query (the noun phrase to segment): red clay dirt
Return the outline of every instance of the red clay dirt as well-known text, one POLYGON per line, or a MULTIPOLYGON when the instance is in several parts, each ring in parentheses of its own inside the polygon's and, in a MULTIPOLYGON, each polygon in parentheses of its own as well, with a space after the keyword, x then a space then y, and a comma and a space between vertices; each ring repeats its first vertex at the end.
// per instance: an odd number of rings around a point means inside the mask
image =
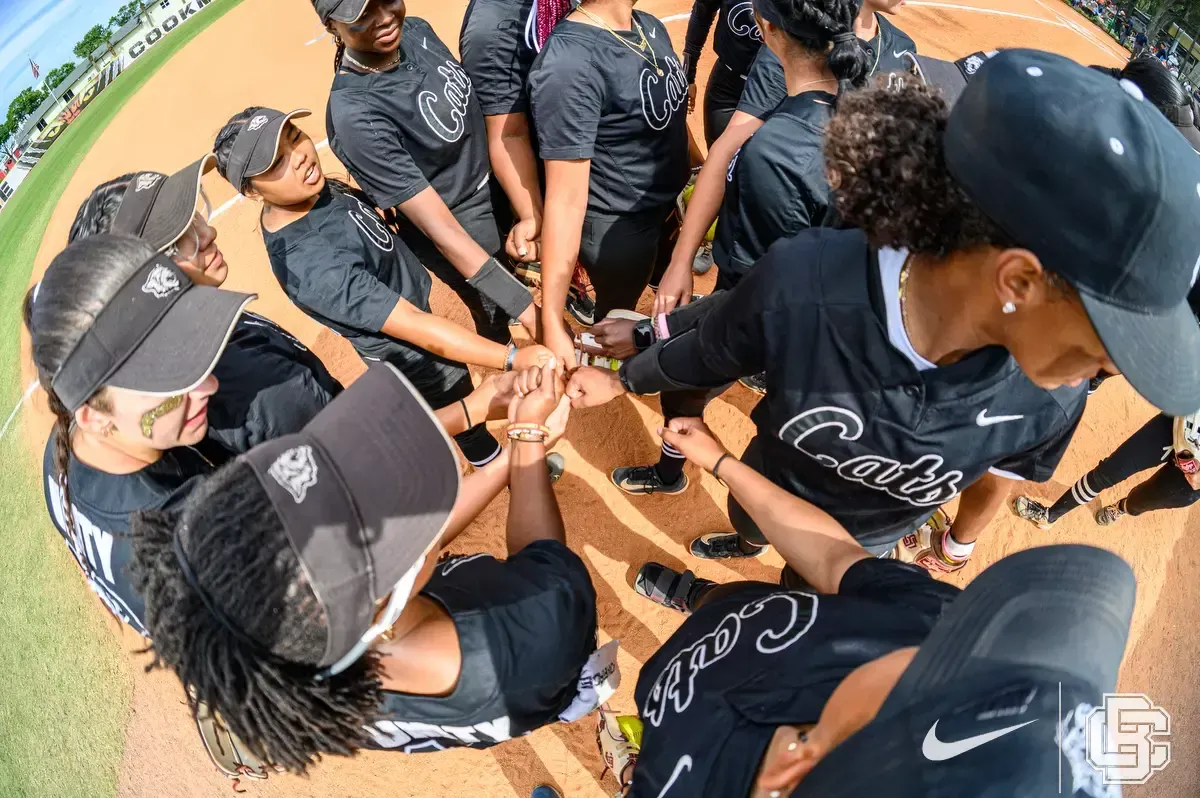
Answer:
MULTIPOLYGON (((229 116, 250 104, 314 110, 300 125, 320 143, 334 50, 307 3, 296 0, 246 0, 179 53, 130 101, 87 155, 54 213, 34 268, 35 280, 64 243, 73 212, 94 185, 137 168, 174 171, 210 149, 214 135, 229 116)), ((638 565, 652 559, 717 580, 776 578, 781 561, 773 554, 759 562, 730 564, 696 561, 686 555, 686 542, 696 533, 725 527, 725 491, 713 478, 692 471, 693 487, 682 496, 629 499, 606 476, 617 465, 652 461, 658 453, 658 401, 638 397, 574 415, 565 441, 560 444, 569 470, 557 488, 572 547, 585 557, 598 591, 601 637, 621 639, 624 685, 612 704, 629 712, 638 668, 678 624, 679 617, 636 596, 630 586, 638 565)), ((1119 689, 1147 693, 1173 714, 1173 763, 1145 788, 1128 789, 1128 796, 1195 795, 1200 776, 1200 734, 1196 727, 1199 675, 1194 638, 1180 622, 1200 617, 1200 541, 1185 534, 1200 525, 1200 507, 1125 521, 1105 531, 1093 524, 1088 510, 1078 511, 1048 533, 1000 513, 970 566, 953 579, 963 585, 989 563, 1019 549, 1054 542, 1086 542, 1114 550, 1132 564, 1140 584, 1137 609, 1119 689)), ((526 796, 540 782, 554 783, 567 797, 602 798, 616 789, 595 751, 594 720, 551 727, 487 751, 457 751, 409 757, 386 752, 324 762, 306 779, 283 776, 246 784, 253 795, 300 797, 526 796)), ((1123 53, 1111 39, 1057 0, 959 0, 954 8, 916 3, 901 10, 895 21, 930 55, 957 58, 978 50, 1025 46, 1057 51, 1085 63, 1121 64, 1123 53)), ((206 761, 173 674, 142 674, 141 640, 112 629, 128 656, 134 694, 118 793, 131 798, 215 795, 230 788, 206 761)), ((259 293, 253 309, 276 319, 319 353, 342 380, 351 380, 363 367, 346 342, 314 323, 287 301, 271 275, 257 225, 257 205, 243 201, 217 219, 221 243, 232 268, 229 287, 259 293)), ((1154 412, 1120 380, 1110 380, 1091 401, 1078 433, 1052 484, 1026 487, 1038 497, 1056 496, 1154 412)), ((749 440, 754 396, 740 387, 713 403, 707 420, 735 453, 749 440)), ((454 548, 502 554, 505 498, 498 499, 454 548)), ((465 0, 444 3, 410 3, 409 13, 426 17, 454 49, 465 0)), ((689 5, 685 0, 644 0, 640 7, 666 20, 678 51, 682 45, 689 5)), ((25 434, 38 462, 50 423, 40 394, 24 418, 25 434)), ((434 308, 465 324, 468 315, 454 296, 438 283, 434 293, 434 308)), ((235 196, 233 190, 213 173, 204 183, 215 208, 235 196)), ((320 150, 328 172, 342 170, 327 148, 320 150)), ((698 83, 702 86, 713 55, 706 51, 698 83)), ((700 290, 711 290, 712 276, 700 281, 700 290)), ((699 140, 699 116, 691 117, 699 140)))

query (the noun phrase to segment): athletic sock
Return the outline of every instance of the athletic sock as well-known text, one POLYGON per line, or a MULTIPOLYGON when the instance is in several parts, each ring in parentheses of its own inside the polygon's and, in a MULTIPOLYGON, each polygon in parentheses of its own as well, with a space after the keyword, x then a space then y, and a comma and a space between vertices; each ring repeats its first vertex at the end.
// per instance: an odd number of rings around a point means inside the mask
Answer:
POLYGON ((682 475, 686 459, 680 451, 664 441, 662 445, 662 452, 659 462, 653 467, 660 481, 665 485, 674 485, 679 481, 682 475))
POLYGON ((695 611, 698 602, 717 585, 713 581, 697 577, 689 588, 688 592, 684 600, 685 606, 691 611, 695 611))
POLYGON ((1089 474, 1085 474, 1048 509, 1048 522, 1054 523, 1071 510, 1096 498, 1099 492, 1092 490, 1089 481, 1089 474))

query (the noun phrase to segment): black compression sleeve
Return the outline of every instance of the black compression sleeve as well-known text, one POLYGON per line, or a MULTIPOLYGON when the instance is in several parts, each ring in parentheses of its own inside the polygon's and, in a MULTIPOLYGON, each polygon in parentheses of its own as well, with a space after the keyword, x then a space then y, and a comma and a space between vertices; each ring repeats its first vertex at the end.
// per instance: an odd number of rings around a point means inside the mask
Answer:
POLYGON ((696 76, 698 60, 720 6, 720 0, 695 0, 691 12, 684 44, 685 66, 688 84, 694 84, 696 76))
POLYGON ((715 370, 707 364, 700 345, 700 337, 694 329, 679 336, 657 344, 622 364, 620 371, 621 383, 630 391, 639 394, 649 394, 657 392, 715 388, 730 383, 743 374, 724 374, 715 370))

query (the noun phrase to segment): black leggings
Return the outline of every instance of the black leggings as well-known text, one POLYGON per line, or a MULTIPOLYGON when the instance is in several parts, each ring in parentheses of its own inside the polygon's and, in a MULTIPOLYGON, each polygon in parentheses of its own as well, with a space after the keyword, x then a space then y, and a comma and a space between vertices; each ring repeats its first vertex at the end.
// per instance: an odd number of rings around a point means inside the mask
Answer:
POLYGON ((1131 490, 1125 500, 1125 509, 1128 514, 1135 516, 1148 511, 1188 507, 1200 498, 1200 490, 1193 490, 1182 471, 1177 467, 1172 453, 1173 439, 1173 418, 1160 414, 1150 420, 1093 469, 1078 480, 1049 510, 1049 521, 1054 522, 1079 505, 1092 501, 1104 490, 1112 487, 1140 472, 1157 467, 1157 471, 1147 480, 1131 490))
POLYGON ((732 70, 718 58, 712 69, 706 86, 704 104, 704 131, 706 143, 709 148, 723 133, 736 109, 746 82, 746 78, 732 70))
MULTIPOLYGON (((445 257, 433 242, 405 217, 400 216, 396 221, 400 236, 427 269, 456 293, 469 310, 479 335, 493 341, 508 344, 511 340, 507 314, 498 308, 493 301, 468 284, 467 280, 445 257)), ((451 211, 462 227, 484 250, 503 264, 508 262, 503 244, 512 225, 512 215, 508 201, 495 179, 491 177, 487 183, 451 211)))
POLYGON ((586 270, 596 295, 595 319, 601 320, 613 309, 634 309, 647 285, 652 282, 656 285, 669 263, 674 243, 679 231, 679 220, 676 205, 672 204, 648 210, 616 215, 587 211, 584 218, 578 258, 586 270))

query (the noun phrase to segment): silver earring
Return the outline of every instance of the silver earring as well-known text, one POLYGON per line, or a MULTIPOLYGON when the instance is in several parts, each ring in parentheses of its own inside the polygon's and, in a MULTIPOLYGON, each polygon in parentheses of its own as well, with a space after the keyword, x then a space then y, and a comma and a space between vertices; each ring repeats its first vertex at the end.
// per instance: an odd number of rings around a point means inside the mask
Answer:
POLYGON ((1002 307, 1002 312, 1005 314, 1010 314, 1015 312, 1016 308, 1015 304, 1011 301, 1006 301, 1002 307))
POLYGON ((782 794, 780 790, 774 790, 769 793, 770 798, 781 798, 782 794))
POLYGON ((793 742, 788 745, 787 750, 790 752, 794 752, 798 747, 798 742, 793 742))

